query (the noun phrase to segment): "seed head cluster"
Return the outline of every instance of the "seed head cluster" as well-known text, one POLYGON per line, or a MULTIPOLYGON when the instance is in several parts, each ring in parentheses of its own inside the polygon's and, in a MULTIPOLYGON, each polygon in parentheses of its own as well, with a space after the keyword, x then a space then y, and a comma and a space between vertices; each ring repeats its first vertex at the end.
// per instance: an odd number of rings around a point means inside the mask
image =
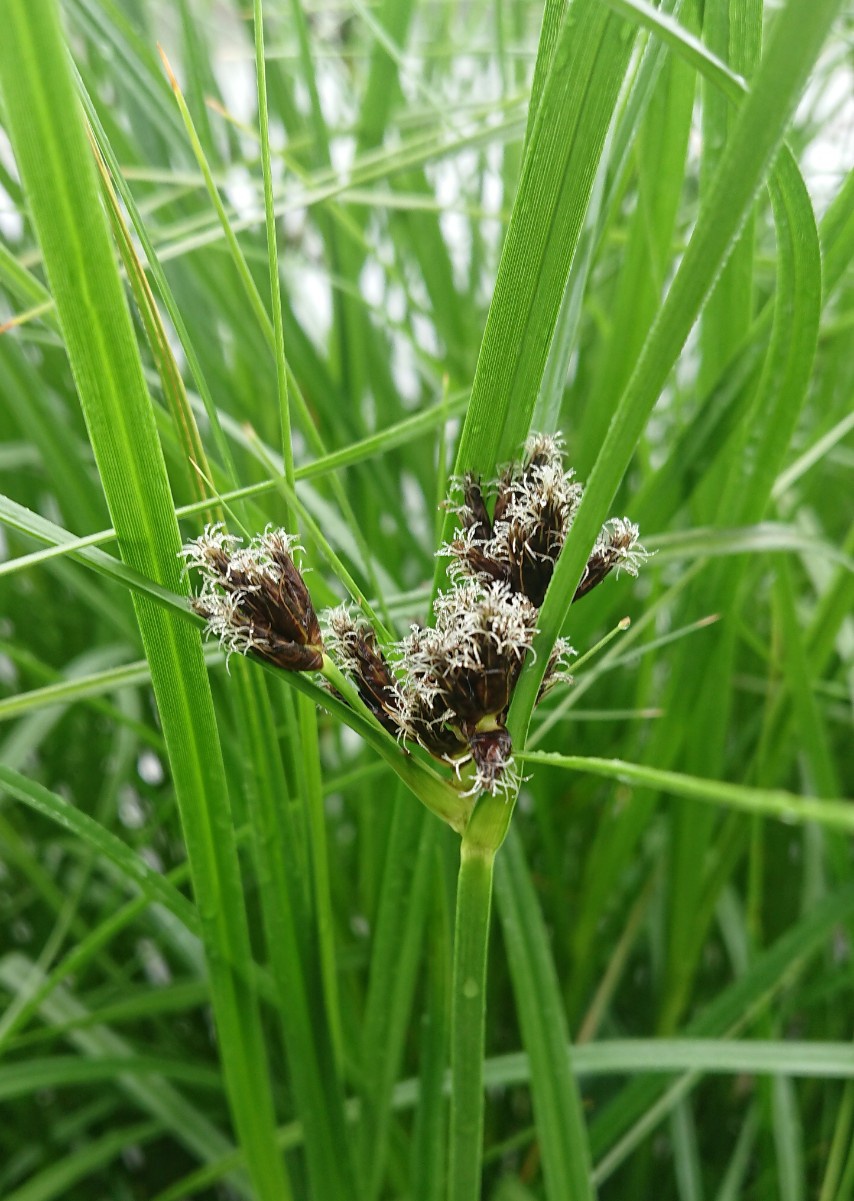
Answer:
MULTIPOLYGON (((536 608, 541 608, 558 557, 564 545, 584 491, 571 470, 564 470, 561 437, 536 434, 529 437, 521 464, 508 466, 494 485, 495 503, 491 520, 485 504, 480 480, 469 473, 454 485, 458 501, 450 506, 460 519, 460 527, 453 539, 438 552, 453 559, 449 572, 453 579, 471 578, 506 582, 514 594, 526 595, 536 608)), ((601 531, 573 600, 578 600, 604 579, 611 570, 622 568, 634 577, 646 554, 638 542, 638 528, 626 518, 610 518, 601 531)))
POLYGON ((184 545, 181 553, 188 567, 198 568, 202 575, 202 590, 192 601, 192 608, 207 621, 207 633, 219 638, 228 653, 252 654, 287 670, 318 670, 323 664, 323 647, 319 623, 304 581, 294 562, 293 553, 298 549, 295 539, 283 530, 268 528, 243 547, 242 540, 225 532, 222 523, 207 526, 202 536, 184 545))
MULTIPOLYGON (((341 607, 328 616, 329 644, 335 658, 356 683, 361 696, 384 726, 452 765, 460 778, 467 764, 470 792, 510 793, 517 783, 506 720, 513 692, 537 630, 537 617, 582 496, 582 487, 564 467, 561 441, 557 437, 535 435, 528 439, 521 461, 508 467, 495 482, 484 488, 480 479, 469 473, 455 484, 449 507, 460 523, 453 537, 438 553, 452 560, 449 572, 452 586, 436 599, 433 627, 413 626, 407 636, 390 647, 386 658, 368 624, 341 607), (494 496, 491 516, 487 501, 494 496)), ((638 528, 626 519, 612 519, 602 529, 573 600, 584 596, 613 570, 623 568, 633 576, 646 555, 638 540, 638 528)), ((559 681, 570 681, 569 666, 574 651, 566 640, 559 639, 552 653, 537 700, 559 681)))
MULTIPOLYGON (((582 496, 582 487, 564 467, 560 438, 535 434, 527 441, 522 458, 486 487, 471 473, 456 482, 448 505, 460 522, 452 538, 437 554, 450 558, 450 588, 436 598, 432 627, 413 626, 403 639, 383 649, 369 622, 342 606, 325 614, 325 646, 307 588, 293 560, 295 540, 283 531, 269 529, 244 547, 217 524, 182 550, 188 565, 201 569, 204 586, 192 605, 229 652, 251 653, 288 670, 320 670, 326 650, 354 684, 363 703, 386 730, 451 765, 471 795, 485 791, 509 795, 517 783, 506 720, 514 689, 537 630, 537 617, 582 496)), ((573 599, 578 601, 615 569, 634 575, 646 556, 633 523, 616 517, 603 526, 573 599)), ((569 666, 574 650, 561 638, 551 654, 538 700, 559 680, 570 680, 569 666)))

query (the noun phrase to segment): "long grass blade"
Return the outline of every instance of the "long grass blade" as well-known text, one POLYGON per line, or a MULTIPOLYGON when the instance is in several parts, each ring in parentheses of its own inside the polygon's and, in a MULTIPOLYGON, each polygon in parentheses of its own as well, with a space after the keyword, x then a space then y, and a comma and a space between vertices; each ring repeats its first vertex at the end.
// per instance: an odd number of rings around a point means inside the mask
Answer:
MULTIPOLYGON (((32 7, 15 3, 7 11, 7 33, 0 51, 0 73, 12 140, 38 232, 61 325, 122 554, 130 566, 181 593, 177 553, 179 538, 152 412, 104 218, 99 211, 95 179, 54 4, 32 7)), ((180 805, 211 974, 212 994, 235 1125, 249 1152, 250 1170, 260 1197, 280 1198, 289 1194, 283 1163, 274 1142, 274 1113, 257 1002, 248 984, 251 955, 224 773, 198 636, 148 600, 136 599, 135 606, 159 707, 180 805)))

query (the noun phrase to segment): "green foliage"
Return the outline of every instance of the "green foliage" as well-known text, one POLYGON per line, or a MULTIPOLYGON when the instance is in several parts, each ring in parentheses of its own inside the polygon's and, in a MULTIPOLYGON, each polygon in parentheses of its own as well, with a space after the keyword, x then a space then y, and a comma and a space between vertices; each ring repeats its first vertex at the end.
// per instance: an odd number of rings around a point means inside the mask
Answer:
POLYGON ((853 915, 850 697, 854 547, 850 523, 854 182, 840 131, 850 119, 850 19, 839 0, 661 0, 584 0, 290 5, 8 0, 0 43, 0 120, 12 152, 0 151, 0 524, 0 1196, 30 1198, 478 1198, 850 1198, 854 1193, 854 1064, 850 1044, 853 915), (496 473, 533 429, 560 431, 587 487, 509 715, 523 784, 517 800, 460 798, 441 767, 402 750, 329 665, 336 687, 202 648, 176 551, 210 520, 251 535, 273 522, 301 535, 317 608, 349 599, 396 637, 427 617, 447 561, 433 557, 453 518, 437 509, 453 472, 496 473), (653 555, 636 582, 614 577, 568 608, 601 521, 627 512, 653 555), (534 711, 538 687, 558 635, 590 657, 534 711))

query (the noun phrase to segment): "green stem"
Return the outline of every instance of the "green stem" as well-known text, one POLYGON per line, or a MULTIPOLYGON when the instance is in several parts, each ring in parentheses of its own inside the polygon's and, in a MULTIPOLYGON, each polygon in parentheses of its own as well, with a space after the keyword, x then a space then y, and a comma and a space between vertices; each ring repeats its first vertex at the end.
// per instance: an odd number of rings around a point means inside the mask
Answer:
MULTIPOLYGON (((424 805, 460 834, 465 829, 471 815, 473 801, 461 794, 429 767, 410 753, 402 752, 397 742, 382 726, 361 699, 355 686, 339 669, 328 655, 324 655, 321 673, 343 697, 350 710, 359 720, 358 728, 351 719, 348 723, 390 764, 397 774, 424 805)), ((345 710, 341 715, 344 721, 351 717, 345 710)), ((300 683, 298 674, 294 682, 298 688, 300 683)))
POLYGON ((303 753, 302 758, 303 783, 309 826, 313 889, 323 992, 337 1068, 340 1074, 344 1051, 337 976, 331 891, 317 725, 316 707, 308 697, 300 695, 298 705, 299 720, 303 753))
POLYGON ((287 368, 284 339, 276 233, 276 226, 270 153, 262 6, 262 0, 254 0, 253 14, 254 18, 256 68, 262 168, 263 175, 269 271, 271 290, 271 303, 274 334, 278 399, 279 403, 285 478, 292 489, 295 484, 287 368))
POLYGON ((494 851, 464 837, 461 848, 461 861, 458 882, 452 991, 450 1153, 448 1201, 476 1201, 480 1198, 483 1130, 483 1074, 487 955, 492 891, 494 851))

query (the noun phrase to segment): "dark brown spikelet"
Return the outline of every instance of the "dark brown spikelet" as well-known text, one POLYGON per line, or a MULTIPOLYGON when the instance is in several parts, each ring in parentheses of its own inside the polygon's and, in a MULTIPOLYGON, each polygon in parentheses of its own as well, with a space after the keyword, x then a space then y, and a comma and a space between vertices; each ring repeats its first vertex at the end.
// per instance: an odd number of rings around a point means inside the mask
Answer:
POLYGON ((466 473, 463 482, 464 505, 459 510, 463 530, 470 530, 474 539, 484 542, 491 538, 493 530, 492 522, 490 518, 483 498, 480 479, 471 473, 466 473))
MULTIPOLYGON (((363 702, 386 728, 452 766, 468 796, 484 790, 511 797, 520 783, 506 722, 512 696, 537 631, 537 617, 582 498, 582 487, 564 467, 561 436, 531 435, 520 460, 506 467, 498 480, 483 488, 480 477, 470 472, 454 482, 447 508, 459 518, 453 538, 437 552, 452 559, 449 574, 453 587, 439 595, 434 605, 435 626, 411 625, 409 634, 391 648, 388 662, 372 629, 361 617, 355 620, 342 608, 327 617, 329 651, 355 684, 363 702), (491 517, 485 497, 496 495, 491 517)), ((612 519, 603 527, 574 599, 584 596, 612 571, 624 568, 634 576, 646 553, 637 542, 637 528, 625 519, 612 519)), ((572 649, 566 639, 556 640, 536 699, 538 704, 557 682, 568 682, 572 649)))
POLYGON ((512 761, 512 749, 511 736, 502 723, 492 728, 475 731, 469 739, 469 749, 476 769, 478 786, 490 792, 498 791, 502 784, 506 785, 505 774, 512 761))
POLYGON ((449 505, 459 518, 460 527, 451 543, 443 551, 455 559, 453 574, 479 579, 484 582, 508 582, 509 576, 507 565, 496 561, 489 553, 488 549, 493 533, 493 525, 486 507, 479 477, 467 472, 462 481, 461 488, 463 495, 463 503, 456 506, 449 505))
POLYGON ((536 704, 540 703, 556 684, 561 683, 571 684, 573 680, 570 670, 571 659, 576 653, 567 639, 558 637, 552 650, 538 693, 536 704))
POLYGON ((493 530, 495 522, 503 521, 512 496, 512 486, 514 475, 514 468, 512 464, 504 468, 497 482, 496 497, 493 514, 493 530))
POLYGON ((537 608, 541 607, 553 574, 559 548, 555 553, 554 527, 545 521, 540 523, 533 531, 528 531, 520 521, 508 522, 506 536, 506 548, 509 561, 508 575, 513 590, 526 596, 537 608))
POLYGON ((221 525, 207 526, 203 535, 185 545, 182 552, 188 566, 198 567, 203 577, 202 592, 191 601, 195 611, 206 619, 208 632, 218 637, 228 653, 251 654, 286 670, 295 671, 319 670, 323 662, 323 643, 319 623, 306 585, 292 558, 295 540, 283 530, 268 529, 243 548, 239 539, 225 533, 221 525))
POLYGON ((573 597, 573 603, 589 593, 614 570, 624 570, 632 576, 637 576, 639 564, 647 558, 648 554, 638 542, 638 527, 625 518, 613 518, 606 523, 588 560, 584 573, 573 597))
POLYGON ((327 627, 330 650, 338 664, 355 683, 361 699, 387 730, 396 735, 400 734, 399 701, 395 679, 378 643, 375 632, 365 620, 354 619, 345 605, 326 613, 324 619, 327 627))
POLYGON ((471 792, 487 789, 493 792, 509 787, 512 758, 510 736, 503 727, 512 693, 535 633, 536 611, 526 597, 512 594, 506 583, 489 583, 467 580, 440 596, 435 604, 436 626, 432 628, 415 627, 399 645, 401 671, 401 717, 406 736, 417 741, 431 753, 452 762, 458 772, 466 762, 475 765, 471 792))
POLYGON ((521 469, 508 469, 501 478, 494 517, 494 536, 490 549, 496 559, 507 564, 512 590, 526 596, 537 608, 541 607, 581 496, 581 487, 572 481, 573 472, 564 470, 560 440, 542 435, 534 435, 527 442, 521 469))
MULTIPOLYGON (((542 606, 558 560, 568 536, 584 491, 571 470, 564 469, 561 437, 533 433, 527 441, 521 462, 506 467, 495 485, 496 497, 491 520, 485 504, 480 480, 469 472, 462 480, 463 503, 456 507, 461 529, 438 553, 454 559, 449 572, 454 581, 467 577, 484 583, 505 582, 513 593, 527 597, 538 610, 542 606)), ((599 584, 612 570, 623 568, 634 576, 647 554, 637 542, 638 528, 625 518, 609 520, 603 527, 574 598, 578 600, 599 584)))
POLYGON ((571 482, 573 473, 563 471, 560 442, 556 439, 538 435, 529 439, 522 463, 506 467, 497 483, 494 511, 491 520, 485 505, 479 480, 470 474, 464 477, 462 486, 464 501, 457 509, 462 528, 440 552, 453 558, 451 577, 467 576, 485 583, 506 583, 513 593, 527 597, 536 608, 541 606, 581 494, 580 486, 571 482))
POLYGON ((455 722, 467 733, 484 719, 504 713, 509 705, 513 688, 535 633, 536 611, 524 597, 514 596, 504 583, 483 587, 469 582, 439 597, 435 605, 436 629, 419 632, 418 640, 404 640, 409 681, 415 683, 419 675, 431 679, 444 705, 453 715, 455 722))

